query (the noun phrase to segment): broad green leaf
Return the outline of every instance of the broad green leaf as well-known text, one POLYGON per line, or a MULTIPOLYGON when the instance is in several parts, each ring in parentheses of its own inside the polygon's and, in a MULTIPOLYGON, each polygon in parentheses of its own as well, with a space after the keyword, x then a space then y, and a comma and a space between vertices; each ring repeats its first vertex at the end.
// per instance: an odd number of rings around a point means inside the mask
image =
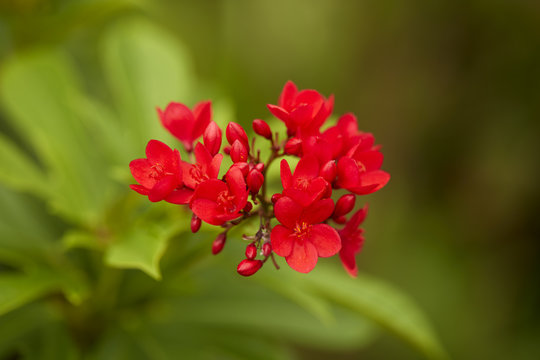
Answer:
POLYGON ((9 114, 8 118, 21 137, 34 151, 46 168, 47 176, 43 181, 50 189, 48 199, 53 208, 66 219, 89 226, 94 226, 103 221, 100 217, 113 192, 114 183, 107 177, 110 165, 101 142, 105 137, 100 136, 98 128, 88 121, 94 113, 94 107, 85 105, 80 85, 70 60, 61 52, 52 51, 34 52, 10 59, 3 67, 0 82, 1 99, 9 114))
POLYGON ((156 107, 164 108, 170 101, 189 102, 192 88, 192 72, 191 60, 180 41, 142 18, 132 18, 115 23, 110 30, 104 37, 103 44, 103 62, 108 81, 113 93, 122 122, 122 126, 127 132, 132 144, 142 153, 142 147, 152 138, 162 139, 168 135, 162 128, 157 114, 156 107))
POLYGON ((143 271, 157 280, 161 279, 161 274, 159 266, 159 262, 167 246, 168 237, 166 232, 157 225, 149 223, 137 223, 127 232, 122 234, 115 238, 107 250, 105 257, 106 263, 111 266, 121 268, 135 268, 143 271))
POLYGON ((38 167, 36 163, 25 154, 10 140, 5 136, 0 133, 0 182, 4 183, 5 185, 17 190, 22 190, 43 195, 47 194, 50 190, 47 186, 46 179, 46 174, 38 167))
POLYGON ((403 293, 384 282, 370 276, 361 274, 355 279, 349 277, 334 268, 319 264, 315 270, 307 276, 293 275, 302 277, 305 282, 306 290, 318 293, 322 296, 371 320, 410 344, 431 359, 447 359, 448 357, 438 340, 433 329, 420 309, 403 293))

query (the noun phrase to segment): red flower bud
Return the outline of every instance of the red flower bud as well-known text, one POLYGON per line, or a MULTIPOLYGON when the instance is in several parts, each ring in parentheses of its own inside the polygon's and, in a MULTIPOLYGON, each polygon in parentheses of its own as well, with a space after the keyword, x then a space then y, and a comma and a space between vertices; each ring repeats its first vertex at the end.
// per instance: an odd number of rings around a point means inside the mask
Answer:
POLYGON ((214 241, 212 245, 212 253, 215 255, 221 252, 225 244, 226 240, 226 233, 220 233, 214 241))
POLYGON ((198 232, 201 226, 201 219, 194 214, 193 215, 191 221, 191 229, 192 233, 194 233, 198 232))
POLYGON ((256 257, 257 253, 257 249, 255 245, 252 243, 253 244, 249 244, 246 248, 245 255, 247 259, 252 260, 256 257))
POLYGON ((269 140, 272 138, 272 133, 270 128, 268 124, 263 120, 259 119, 254 119, 252 125, 255 132, 255 133, 269 140))
POLYGON ((345 224, 347 220, 345 216, 339 216, 341 217, 333 218, 333 221, 337 223, 338 224, 345 224))
POLYGON ((248 213, 253 209, 253 205, 252 203, 248 201, 244 207, 243 210, 244 212, 248 213))
POLYGON ((235 140, 232 146, 230 153, 231 158, 234 163, 241 162, 246 162, 248 158, 248 152, 246 148, 239 140, 235 140))
POLYGON ((272 251, 272 247, 270 243, 271 242, 267 242, 263 244, 262 248, 262 252, 263 256, 267 257, 270 256, 270 255, 272 251))
POLYGON ((229 144, 233 145, 236 140, 238 140, 244 145, 246 149, 249 149, 249 143, 247 135, 245 131, 242 127, 242 126, 236 123, 232 122, 231 122, 227 125, 226 132, 226 137, 229 143, 229 144))
POLYGON ((207 126, 207 128, 203 134, 203 138, 204 144, 212 156, 216 155, 219 151, 221 146, 222 140, 222 132, 218 125, 213 121, 207 126))
POLYGON ((249 171, 249 167, 248 163, 244 162, 236 162, 230 167, 233 168, 238 168, 242 173, 245 178, 248 175, 249 171))
POLYGON ((256 194, 264 183, 264 177, 262 173, 255 169, 253 169, 249 174, 247 178, 247 184, 249 189, 251 193, 256 194))
POLYGON ((342 196, 341 196, 336 203, 336 204, 333 215, 332 216, 334 220, 335 221, 337 220, 336 219, 348 214, 354 207, 355 205, 355 198, 356 198, 354 194, 346 194, 342 196))
POLYGON ((260 172, 262 172, 263 171, 265 166, 264 167, 264 163, 259 163, 257 164, 256 164, 254 168, 260 172))
POLYGON ((232 146, 225 146, 224 149, 223 148, 225 154, 230 155, 231 147, 232 146))
POLYGON ((275 193, 277 194, 273 194, 271 198, 272 203, 275 204, 283 195, 280 193, 275 193))
POLYGON ((256 273, 262 266, 262 261, 260 260, 255 260, 243 259, 239 264, 237 268, 237 272, 241 275, 244 276, 250 276, 256 273))
POLYGON ((327 182, 331 183, 335 180, 337 173, 337 168, 336 164, 334 160, 330 160, 332 161, 328 161, 325 165, 324 164, 320 171, 320 176, 324 178, 327 182))
POLYGON ((300 156, 302 155, 302 143, 301 139, 297 138, 290 138, 285 145, 284 150, 286 154, 300 156))

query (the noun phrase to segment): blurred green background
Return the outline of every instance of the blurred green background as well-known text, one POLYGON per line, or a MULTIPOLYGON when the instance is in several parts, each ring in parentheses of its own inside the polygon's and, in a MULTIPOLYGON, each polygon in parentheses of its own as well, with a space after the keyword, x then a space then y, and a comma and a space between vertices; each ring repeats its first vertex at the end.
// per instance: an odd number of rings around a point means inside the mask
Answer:
MULTIPOLYGON (((540 359, 540 260, 540 186, 540 2, 530 1, 359 1, 339 0, 207 1, 3 0, 0 4, 0 71, 25 54, 60 49, 78 75, 81 92, 103 104, 121 103, 127 108, 137 95, 149 93, 149 103, 120 115, 119 129, 115 129, 118 146, 111 177, 131 181, 125 174, 128 160, 142 156, 145 143, 153 135, 175 144, 159 127, 154 107, 167 105, 160 96, 171 92, 183 96, 174 100, 189 103, 212 98, 220 121, 234 120, 247 125, 253 118, 270 118, 264 105, 275 102, 286 80, 293 80, 301 88, 313 88, 336 97, 335 114, 356 113, 361 130, 373 132, 385 155, 384 169, 393 176, 387 188, 361 199, 370 203, 370 214, 366 222, 366 244, 358 259, 360 270, 393 284, 409 295, 426 314, 447 351, 456 359, 540 359), (157 31, 180 49, 184 73, 170 73, 163 67, 158 78, 145 78, 146 89, 129 83, 143 65, 135 55, 130 64, 113 54, 115 49, 140 40, 149 44, 142 56, 162 56, 144 36, 157 31), (125 130, 139 117, 156 124, 153 132, 125 130), (123 24, 132 21, 137 29, 127 42, 120 36, 123 24), (124 132, 134 132, 129 146, 123 146, 124 132), (176 84, 162 84, 157 80, 169 78, 176 84), (160 102, 151 104, 153 93, 160 102)), ((292 346, 298 358, 366 359, 417 359, 417 352, 390 336, 381 336, 360 348, 336 346, 321 350, 306 342, 292 346)), ((41 128, 40 104, 25 98, 26 91, 6 94, 7 84, 1 92, 0 131, 35 160, 40 147, 30 147, 16 121, 8 121, 19 103, 37 107, 33 115, 37 128, 34 138, 44 131, 54 135, 55 124, 41 128)), ((61 235, 67 224, 83 219, 84 227, 101 222, 85 214, 76 219, 49 217, 44 226, 61 235)), ((20 210, 31 218, 31 211, 50 213, 49 206, 19 194, 28 200, 33 210, 20 210)), ((233 269, 237 262, 211 258, 206 271, 211 278, 215 261, 233 269)), ((104 122, 119 115, 97 107, 93 114, 104 122)), ((15 200, 3 195, 1 205, 5 213, 11 213, 15 200)), ((90 148, 107 142, 97 133, 87 140, 90 148)), ((151 279, 140 273, 132 276, 143 289, 151 279)), ((167 358, 156 343, 149 346, 156 359, 167 358)), ((116 345, 103 345, 101 352, 116 355, 116 345)), ((213 343, 223 332, 201 334, 213 343)), ((2 166, 4 182, 9 183, 9 166, 2 166)), ((119 180, 110 192, 126 192, 119 180)), ((89 259, 75 250, 74 256, 81 263, 89 259)), ((9 359, 19 358, 15 350, 4 354, 9 359)), ((135 314, 127 315, 128 323, 137 322, 135 314)), ((180 329, 162 330, 169 337, 180 329)), ((100 197, 100 184, 90 183, 100 197)), ((167 280, 166 270, 167 252, 162 276, 167 280)), ((28 192, 27 185, 12 187, 28 192)), ((62 214, 62 201, 54 210, 62 214)), ((170 245, 169 252, 181 251, 170 245)))

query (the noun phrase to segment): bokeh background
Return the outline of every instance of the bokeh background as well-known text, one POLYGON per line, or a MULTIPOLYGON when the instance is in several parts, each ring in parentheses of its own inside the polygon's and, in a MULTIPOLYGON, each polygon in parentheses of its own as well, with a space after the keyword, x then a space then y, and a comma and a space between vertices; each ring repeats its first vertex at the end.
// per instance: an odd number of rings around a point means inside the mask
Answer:
MULTIPOLYGON (((88 93, 107 102, 100 62, 100 38, 118 22, 136 15, 158 25, 186 49, 201 99, 226 98, 236 121, 247 125, 253 118, 269 118, 265 104, 275 103, 285 81, 292 80, 301 88, 313 88, 336 97, 335 114, 356 113, 361 129, 374 133, 386 156, 383 168, 393 176, 387 188, 364 199, 371 205, 366 225, 366 244, 358 260, 361 271, 381 277, 409 294, 427 314, 446 349, 454 359, 540 359, 540 218, 540 3, 536 1, 422 1, 277 0, 269 1, 177 1, 3 0, 0 4, 0 68, 9 58, 36 48, 63 47, 72 56, 88 93)), ((392 337, 383 336, 362 350, 323 353, 306 347, 299 352, 305 358, 416 359, 419 355, 392 337)), ((0 130, 9 136, 18 137, 1 112, 0 130)), ((193 103, 197 98, 182 100, 193 103)))

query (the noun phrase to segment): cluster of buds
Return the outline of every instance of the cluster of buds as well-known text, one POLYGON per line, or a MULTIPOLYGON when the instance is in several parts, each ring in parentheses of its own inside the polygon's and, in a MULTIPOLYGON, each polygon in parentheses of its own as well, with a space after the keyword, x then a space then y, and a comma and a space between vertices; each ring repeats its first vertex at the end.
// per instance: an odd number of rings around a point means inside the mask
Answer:
POLYGON ((319 257, 329 257, 338 254, 345 269, 353 276, 357 275, 356 255, 361 249, 364 240, 361 225, 367 213, 367 206, 361 208, 348 217, 355 207, 356 197, 372 193, 382 188, 389 180, 389 174, 381 170, 383 156, 372 135, 358 130, 356 117, 351 113, 340 116, 336 125, 320 130, 333 111, 333 96, 326 98, 314 90, 299 90, 290 80, 285 86, 276 105, 267 105, 270 112, 285 124, 287 135, 282 141, 264 120, 257 119, 252 122, 253 131, 269 145, 270 155, 265 161, 261 160, 261 153, 255 146, 255 136, 251 141, 241 125, 230 121, 224 132, 229 145, 222 148, 222 131, 212 119, 211 102, 201 102, 190 109, 181 103, 171 102, 164 111, 157 109, 162 125, 180 141, 189 157, 189 161, 182 159, 179 151, 157 140, 149 140, 146 149, 146 158, 133 160, 130 164, 131 173, 138 183, 129 187, 153 202, 161 201, 188 206, 192 213, 191 230, 196 233, 203 222, 224 228, 212 245, 212 254, 218 254, 224 247, 228 231, 248 219, 258 217, 260 225, 256 234, 242 236, 248 243, 244 258, 237 266, 238 274, 249 276, 257 272, 269 258, 278 269, 274 254, 283 257, 292 269, 306 274, 315 267, 319 257), (280 168, 282 191, 271 195, 267 194, 267 170, 274 161, 287 155, 300 158, 294 170, 286 159, 281 159, 280 168), (220 169, 224 156, 230 156, 232 164, 220 177, 220 169), (202 136, 203 142, 195 142, 202 136))

